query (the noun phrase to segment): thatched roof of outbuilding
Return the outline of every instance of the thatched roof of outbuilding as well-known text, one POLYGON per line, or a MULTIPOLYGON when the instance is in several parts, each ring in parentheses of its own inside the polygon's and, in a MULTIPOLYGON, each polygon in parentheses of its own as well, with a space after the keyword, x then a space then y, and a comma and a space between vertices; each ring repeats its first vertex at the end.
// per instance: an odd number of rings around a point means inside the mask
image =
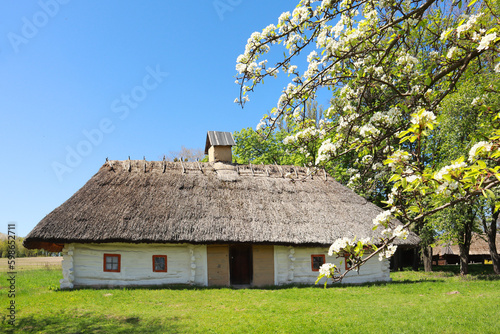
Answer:
MULTIPOLYGON (((469 251, 469 255, 490 255, 489 245, 485 236, 476 233, 472 235, 471 243, 469 251)), ((446 243, 433 247, 433 255, 438 255, 442 256, 447 255, 460 255, 459 245, 457 244, 446 243)), ((496 234, 496 246, 497 250, 500 250, 500 234, 496 234)))
MULTIPOLYGON (((323 172, 311 175, 310 169, 292 166, 236 165, 220 163, 126 161, 107 161, 94 176, 68 200, 45 217, 24 240, 26 248, 60 249, 64 243, 98 243, 121 242, 144 243, 246 243, 327 246, 340 237, 379 237, 381 229, 372 231, 372 220, 382 210, 337 182, 323 172)), ((412 233, 407 240, 398 242, 402 245, 416 245, 420 240, 412 233)))

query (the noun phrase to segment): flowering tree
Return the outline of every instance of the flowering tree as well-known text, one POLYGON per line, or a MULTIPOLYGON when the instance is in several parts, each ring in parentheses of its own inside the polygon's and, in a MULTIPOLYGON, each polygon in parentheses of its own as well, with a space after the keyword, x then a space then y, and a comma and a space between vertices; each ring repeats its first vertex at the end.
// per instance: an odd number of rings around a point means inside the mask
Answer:
POLYGON ((440 0, 326 0, 322 1, 302 0, 292 13, 286 12, 279 17, 277 25, 272 24, 249 38, 243 54, 238 57, 236 67, 241 95, 234 101, 242 105, 249 101, 248 95, 268 76, 277 77, 281 71, 291 79, 272 111, 260 122, 271 132, 279 120, 300 122, 306 101, 314 99, 320 89, 329 89, 333 96, 333 103, 324 113, 324 122, 313 124, 285 139, 288 144, 293 141, 307 142, 308 137, 322 140, 314 163, 318 168, 348 156, 353 157, 349 185, 354 188, 360 184, 377 190, 386 185, 385 200, 388 209, 373 219, 374 228, 383 228, 381 240, 340 240, 332 245, 330 255, 347 255, 353 266, 343 273, 330 265, 325 265, 320 274, 339 282, 349 270, 355 270, 374 255, 391 256, 395 249, 391 244, 398 237, 406 237, 409 224, 420 225, 433 214, 461 202, 480 196, 494 201, 496 211, 500 206, 494 190, 500 186, 500 134, 499 105, 494 98, 500 91, 499 81, 489 86, 477 88, 475 101, 480 112, 480 122, 492 125, 481 129, 480 135, 463 147, 458 158, 442 166, 434 163, 428 149, 436 133, 442 111, 441 107, 447 96, 459 86, 468 75, 497 74, 500 70, 500 4, 495 0, 449 2, 440 0), (271 67, 262 59, 271 49, 286 48, 283 58, 271 67), (300 70, 301 56, 307 51, 307 68, 300 70), (394 217, 403 222, 404 226, 396 226, 394 217))
POLYGON ((316 159, 316 155, 321 144, 321 140, 319 134, 307 133, 303 132, 304 129, 314 130, 321 122, 322 109, 315 101, 310 103, 306 103, 304 116, 300 122, 283 122, 278 120, 275 131, 264 133, 266 132, 260 127, 265 126, 265 122, 258 124, 255 130, 248 128, 237 131, 233 134, 236 144, 233 148, 233 152, 236 162, 244 164, 252 163, 257 164, 299 165, 299 166, 312 164, 316 159), (293 137, 299 132, 305 139, 293 137))

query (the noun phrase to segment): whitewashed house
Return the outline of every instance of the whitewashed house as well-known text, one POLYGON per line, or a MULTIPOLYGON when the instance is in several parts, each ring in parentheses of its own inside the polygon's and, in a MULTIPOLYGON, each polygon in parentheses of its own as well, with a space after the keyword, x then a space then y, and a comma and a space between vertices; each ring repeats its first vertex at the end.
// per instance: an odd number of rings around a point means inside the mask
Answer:
MULTIPOLYGON (((230 133, 208 132, 206 150, 210 163, 154 161, 107 161, 93 177, 68 200, 45 217, 24 240, 26 248, 41 248, 51 251, 62 251, 64 255, 61 287, 190 284, 210 286, 259 286, 298 283, 314 284, 320 266, 324 261, 339 264, 342 259, 332 258, 327 255, 329 245, 339 237, 378 237, 381 231, 372 231, 372 220, 382 210, 334 180, 322 171, 313 173, 308 169, 294 166, 238 165, 231 163, 231 147, 235 142, 230 133)), ((354 272, 347 276, 343 283, 359 283, 373 281, 389 281, 389 261, 373 258, 358 273, 354 272)), ((399 241, 402 248, 418 244, 418 237, 411 233, 408 239, 399 241)))

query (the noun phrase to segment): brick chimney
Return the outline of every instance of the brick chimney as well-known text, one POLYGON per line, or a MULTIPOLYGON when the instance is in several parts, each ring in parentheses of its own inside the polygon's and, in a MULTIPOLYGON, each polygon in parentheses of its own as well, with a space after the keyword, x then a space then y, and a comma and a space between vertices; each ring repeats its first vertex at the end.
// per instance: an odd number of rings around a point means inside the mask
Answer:
POLYGON ((206 139, 205 154, 208 154, 209 158, 209 162, 232 162, 232 156, 231 147, 236 145, 233 138, 232 134, 230 132, 208 131, 206 139))

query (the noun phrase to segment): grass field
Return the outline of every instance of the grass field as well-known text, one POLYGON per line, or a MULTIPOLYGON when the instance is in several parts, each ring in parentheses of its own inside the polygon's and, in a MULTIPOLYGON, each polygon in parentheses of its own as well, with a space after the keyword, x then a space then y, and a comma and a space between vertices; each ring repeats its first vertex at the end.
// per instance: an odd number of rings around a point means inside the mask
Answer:
POLYGON ((5 286, 7 272, 0 273, 1 287, 1 319, 0 332, 9 333, 224 333, 434 333, 500 333, 500 278, 489 274, 491 266, 476 265, 471 267, 472 274, 465 277, 456 276, 454 267, 441 267, 439 271, 431 273, 413 272, 409 271, 392 273, 393 283, 356 286, 338 286, 325 289, 316 287, 284 287, 273 289, 244 289, 240 290, 199 288, 145 289, 114 289, 61 291, 57 289, 58 281, 62 276, 60 270, 49 269, 21 270, 16 274, 16 327, 9 325, 6 317, 9 300, 5 286))
MULTIPOLYGON (((62 257, 28 257, 26 258, 16 258, 15 261, 16 270, 42 269, 61 269, 62 257)), ((8 258, 0 258, 0 272, 4 272, 8 271, 8 258)))

